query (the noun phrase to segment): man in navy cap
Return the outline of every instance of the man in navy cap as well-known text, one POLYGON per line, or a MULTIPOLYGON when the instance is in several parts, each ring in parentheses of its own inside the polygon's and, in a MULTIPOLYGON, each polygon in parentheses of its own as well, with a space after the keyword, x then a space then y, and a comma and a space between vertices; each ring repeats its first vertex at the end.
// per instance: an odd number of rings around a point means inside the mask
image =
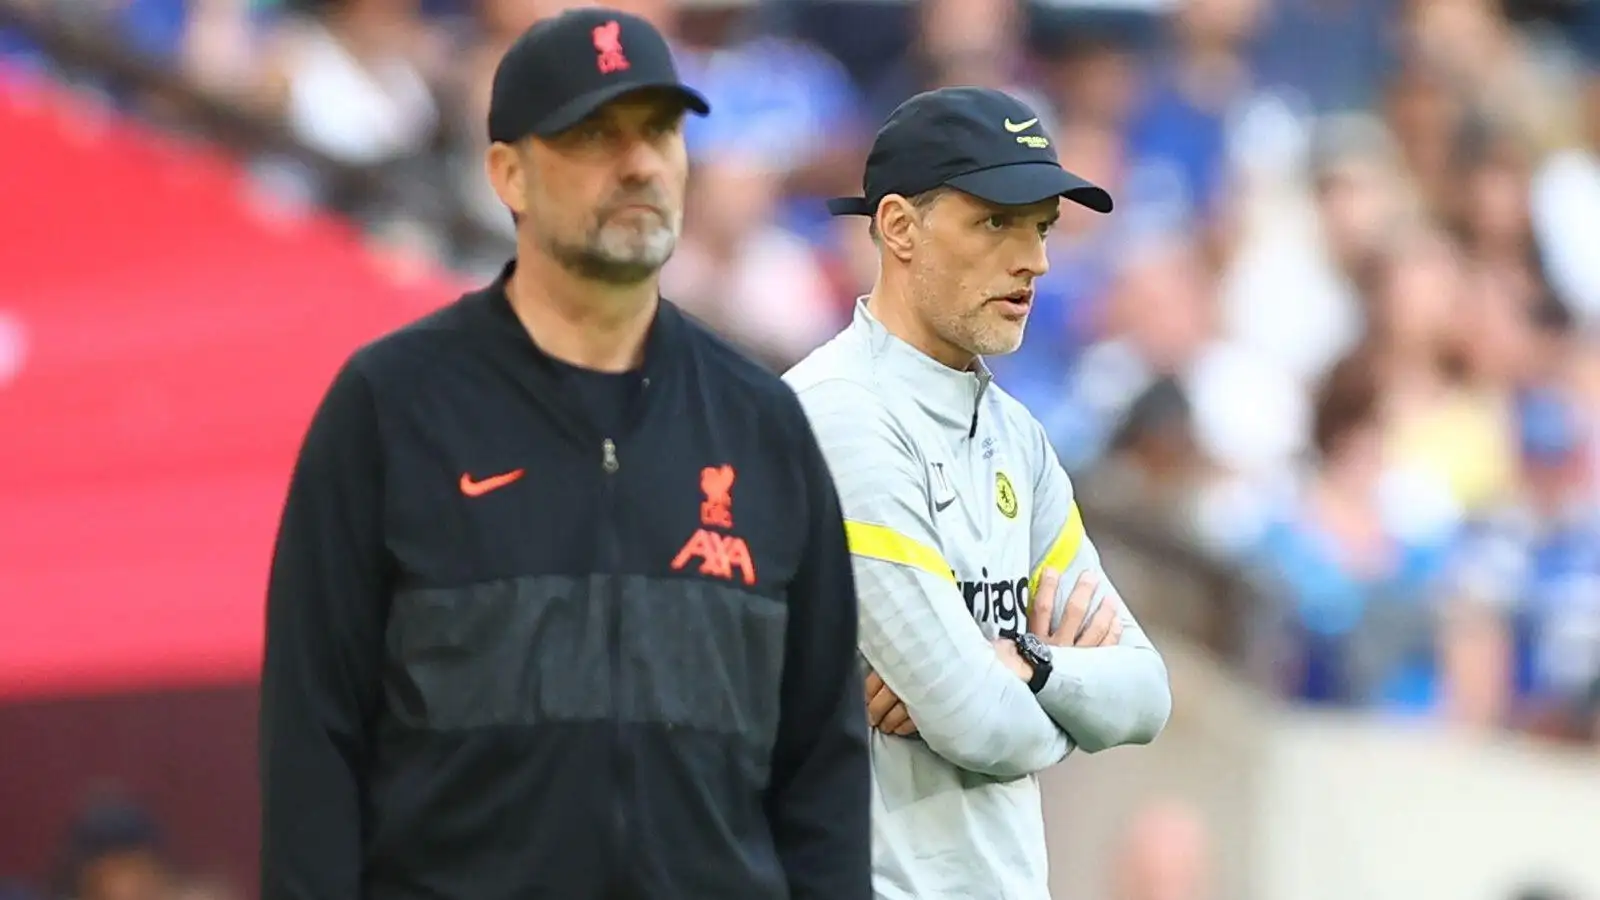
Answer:
POLYGON ((958 86, 920 94, 898 108, 878 133, 866 166, 863 196, 832 201, 833 213, 868 216, 880 254, 880 277, 847 329, 785 375, 800 396, 838 484, 858 590, 873 770, 874 891, 881 900, 1049 900, 1047 856, 1037 775, 1077 747, 1091 751, 1151 741, 1164 726, 1172 704, 1163 661, 1107 581, 1073 498, 1072 488, 1036 418, 991 382, 983 357, 1017 349, 1033 304, 1033 282, 1048 269, 1044 244, 1062 197, 1105 214, 1113 207, 1108 193, 1062 168, 1034 110, 1000 91, 958 86))
POLYGON ((264 900, 865 900, 870 891, 867 731, 856 661, 855 591, 837 496, 799 403, 780 380, 658 297, 658 273, 680 234, 687 170, 682 121, 708 104, 679 80, 664 38, 644 20, 614 10, 581 7, 535 25, 505 55, 493 80, 486 173, 517 224, 517 255, 492 284, 356 351, 337 376, 312 421, 292 478, 272 565, 261 698, 264 900))

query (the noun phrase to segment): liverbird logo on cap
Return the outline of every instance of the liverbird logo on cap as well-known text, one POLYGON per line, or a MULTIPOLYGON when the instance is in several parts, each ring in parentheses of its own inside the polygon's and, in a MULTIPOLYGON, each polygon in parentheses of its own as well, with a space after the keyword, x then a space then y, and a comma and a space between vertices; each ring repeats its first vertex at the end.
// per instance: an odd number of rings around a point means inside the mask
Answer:
POLYGON ((610 74, 628 69, 630 64, 623 51, 620 34, 620 24, 616 19, 595 27, 592 31, 593 44, 597 54, 597 68, 603 74, 610 74))

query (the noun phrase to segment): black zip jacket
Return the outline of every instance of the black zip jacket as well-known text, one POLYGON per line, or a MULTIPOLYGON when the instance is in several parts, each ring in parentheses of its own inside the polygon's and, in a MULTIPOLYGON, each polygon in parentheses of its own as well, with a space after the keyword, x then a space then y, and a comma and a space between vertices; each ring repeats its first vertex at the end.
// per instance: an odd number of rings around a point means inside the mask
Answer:
POLYGON ((564 387, 563 367, 539 352, 509 307, 501 280, 357 351, 340 371, 313 419, 293 475, 271 570, 262 690, 263 900, 587 900, 593 898, 866 900, 871 897, 866 724, 856 649, 856 599, 837 495, 798 402, 783 383, 664 301, 648 338, 638 398, 613 434, 564 387))

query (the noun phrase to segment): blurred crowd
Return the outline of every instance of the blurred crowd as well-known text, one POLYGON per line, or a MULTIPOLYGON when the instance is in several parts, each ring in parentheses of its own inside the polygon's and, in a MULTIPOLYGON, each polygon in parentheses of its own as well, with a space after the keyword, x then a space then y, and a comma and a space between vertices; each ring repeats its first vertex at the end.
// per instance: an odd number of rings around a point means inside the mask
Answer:
MULTIPOLYGON (((707 93, 715 114, 688 127, 693 169, 686 232, 664 275, 664 292, 780 369, 834 333, 876 272, 863 222, 827 219, 821 199, 855 191, 874 127, 899 101, 924 88, 961 82, 1007 88, 1035 105, 1067 167, 1110 188, 1118 209, 1108 218, 1070 209, 1054 237, 1027 341, 1016 355, 992 361, 999 381, 1044 420, 1085 502, 1149 521, 1249 575, 1273 603, 1263 639, 1273 643, 1277 687, 1300 700, 1590 742, 1600 737, 1600 2, 1585 0, 932 0, 910 3, 863 0, 612 0, 655 21, 673 38, 686 79, 707 93)), ((563 7, 561 0, 4 0, 101 27, 204 92, 282 123, 299 142, 336 161, 386 172, 388 188, 349 209, 382 245, 482 277, 510 254, 511 222, 481 178, 488 82, 499 54, 530 23, 563 7)), ((316 170, 264 153, 249 166, 280 195, 331 202, 316 170)), ((0 34, 0 65, 93 83, 58 67, 19 33, 0 34)), ((160 99, 115 95, 115 101, 161 122, 160 99)))
MULTIPOLYGON (((246 900, 238 878, 195 866, 171 846, 159 822, 127 795, 113 789, 89 794, 64 836, 46 885, 40 887, 30 882, 0 878, 0 900, 246 900)), ((1118 827, 1103 866, 1105 900, 1222 900, 1214 891, 1218 861, 1214 837, 1204 817, 1191 805, 1174 799, 1156 799, 1136 809, 1118 827)), ((1478 895, 1509 900, 1584 900, 1559 882, 1530 881, 1525 884, 1478 895)))

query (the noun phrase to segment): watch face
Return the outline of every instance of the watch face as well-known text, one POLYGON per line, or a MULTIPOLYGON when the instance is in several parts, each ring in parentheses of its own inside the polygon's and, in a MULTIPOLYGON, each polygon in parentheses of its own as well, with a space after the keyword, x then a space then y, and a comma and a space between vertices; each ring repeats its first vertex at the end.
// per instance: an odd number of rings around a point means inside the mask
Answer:
POLYGON ((1045 646, 1039 637, 1031 633, 1024 633, 1021 637, 1023 652, 1032 659, 1030 661, 1037 662, 1047 657, 1047 652, 1045 646))

